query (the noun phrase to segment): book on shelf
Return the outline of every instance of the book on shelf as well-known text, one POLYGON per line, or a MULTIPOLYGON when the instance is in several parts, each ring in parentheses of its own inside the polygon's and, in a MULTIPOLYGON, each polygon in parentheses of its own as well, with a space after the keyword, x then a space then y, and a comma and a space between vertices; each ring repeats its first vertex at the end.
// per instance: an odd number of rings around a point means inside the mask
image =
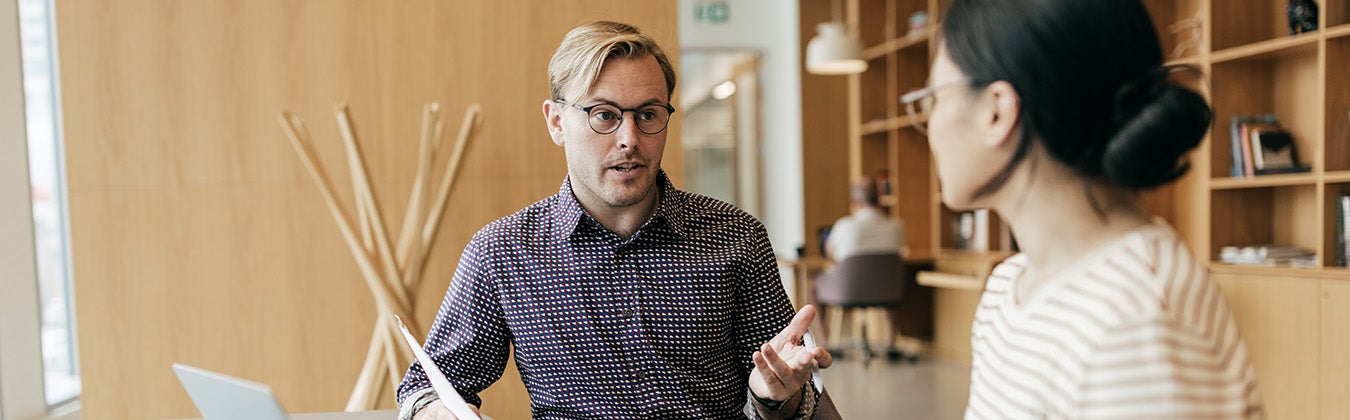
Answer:
POLYGON ((1288 265, 1294 267, 1317 267, 1317 256, 1312 252, 1295 246, 1281 245, 1253 245, 1249 246, 1226 246, 1220 249, 1219 261, 1227 264, 1261 266, 1267 266, 1288 265))
POLYGON ((1252 126, 1255 123, 1242 123, 1239 128, 1239 144, 1242 149, 1243 167, 1243 172, 1244 176, 1250 177, 1255 175, 1254 170, 1253 154, 1251 144, 1249 140, 1252 126))
POLYGON ((872 184, 878 197, 886 197, 891 195, 893 191, 890 178, 890 170, 879 170, 874 176, 872 184))
POLYGON ((1230 142, 1232 161, 1230 175, 1234 177, 1250 177, 1258 175, 1278 173, 1305 172, 1310 170, 1298 163, 1297 151, 1292 136, 1281 127, 1277 117, 1271 113, 1259 115, 1233 115, 1230 121, 1230 142))
POLYGON ((1350 193, 1341 193, 1337 200, 1336 206, 1338 210, 1337 221, 1338 227, 1336 233, 1338 234, 1337 247, 1337 266, 1344 267, 1350 267, 1350 193))

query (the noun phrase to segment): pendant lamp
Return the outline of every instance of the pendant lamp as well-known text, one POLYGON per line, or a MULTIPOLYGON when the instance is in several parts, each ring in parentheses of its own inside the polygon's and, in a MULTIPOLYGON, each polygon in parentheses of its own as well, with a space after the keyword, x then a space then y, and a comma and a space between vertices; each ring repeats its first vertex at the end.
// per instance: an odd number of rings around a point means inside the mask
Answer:
POLYGON ((806 57, 806 66, 809 73, 821 75, 843 75, 863 73, 868 67, 868 63, 862 59, 862 46, 859 40, 848 35, 846 24, 838 20, 838 1, 836 0, 836 21, 821 23, 817 25, 817 35, 810 40, 807 46, 806 57))

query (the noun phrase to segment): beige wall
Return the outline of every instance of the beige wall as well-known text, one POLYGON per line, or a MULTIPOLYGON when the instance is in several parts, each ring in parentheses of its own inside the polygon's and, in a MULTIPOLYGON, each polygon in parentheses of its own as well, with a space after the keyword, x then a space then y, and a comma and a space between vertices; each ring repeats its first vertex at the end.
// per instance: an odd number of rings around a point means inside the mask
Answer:
MULTIPOLYGON (((337 101, 349 101, 390 227, 397 226, 414 172, 419 111, 424 102, 441 99, 453 129, 469 102, 482 102, 485 122, 463 165, 416 310, 421 326, 430 325, 464 242, 482 225, 556 191, 565 171, 562 152, 547 139, 539 108, 547 96, 546 63, 564 33, 577 24, 602 18, 632 22, 656 37, 678 60, 675 2, 567 1, 477 1, 71 0, 57 3, 73 249, 85 418, 160 418, 198 415, 170 371, 171 362, 183 362, 271 384, 285 407, 294 412, 341 410, 364 358, 375 312, 373 302, 320 197, 273 118, 282 108, 306 117, 320 155, 350 203, 350 189, 330 107, 337 101)), ((498 418, 528 417, 527 401, 513 372, 486 395, 486 411, 498 418)), ((664 165, 682 184, 678 121, 673 127, 664 165)))

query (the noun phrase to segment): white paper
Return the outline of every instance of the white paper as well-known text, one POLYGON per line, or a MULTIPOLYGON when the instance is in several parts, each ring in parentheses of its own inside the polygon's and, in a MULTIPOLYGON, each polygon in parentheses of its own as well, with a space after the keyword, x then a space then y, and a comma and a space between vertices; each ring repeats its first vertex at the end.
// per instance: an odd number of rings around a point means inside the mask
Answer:
POLYGON ((413 351, 418 361, 423 367, 425 373, 440 401, 453 414, 460 419, 480 419, 465 401, 435 364, 418 341, 410 332, 398 316, 394 316, 407 344, 413 351))
MULTIPOLYGON (((817 394, 823 394, 823 382, 818 367, 813 358, 812 365, 812 378, 817 394)), ((803 344, 807 349, 809 351, 813 351, 817 347, 814 339, 810 331, 803 334, 803 344)))

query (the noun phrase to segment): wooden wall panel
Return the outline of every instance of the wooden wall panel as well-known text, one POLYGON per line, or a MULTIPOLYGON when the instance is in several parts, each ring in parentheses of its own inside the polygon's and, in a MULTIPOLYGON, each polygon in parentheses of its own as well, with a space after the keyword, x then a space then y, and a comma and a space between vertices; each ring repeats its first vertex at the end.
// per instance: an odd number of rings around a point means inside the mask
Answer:
MULTIPOLYGON (((597 19, 626 20, 654 36, 678 60, 676 2, 659 2, 634 8, 630 2, 577 0, 542 3, 523 1, 226 0, 131 0, 115 2, 74 0, 57 3, 77 310, 86 419, 189 417, 198 415, 170 371, 171 362, 185 362, 271 384, 288 410, 299 412, 342 410, 360 367, 374 319, 373 303, 320 197, 273 119, 284 108, 304 117, 344 199, 351 197, 331 105, 349 101, 390 228, 398 226, 414 171, 420 106, 441 99, 451 138, 468 103, 482 102, 485 122, 466 156, 416 310, 420 326, 430 325, 464 243, 481 225, 555 192, 566 170, 562 152, 548 140, 539 107, 547 97, 546 63, 567 29, 597 19)), ((511 367, 505 379, 485 394, 485 410, 499 419, 528 417, 528 401, 511 367)), ((664 163, 679 186, 683 180, 677 114, 664 163)))

